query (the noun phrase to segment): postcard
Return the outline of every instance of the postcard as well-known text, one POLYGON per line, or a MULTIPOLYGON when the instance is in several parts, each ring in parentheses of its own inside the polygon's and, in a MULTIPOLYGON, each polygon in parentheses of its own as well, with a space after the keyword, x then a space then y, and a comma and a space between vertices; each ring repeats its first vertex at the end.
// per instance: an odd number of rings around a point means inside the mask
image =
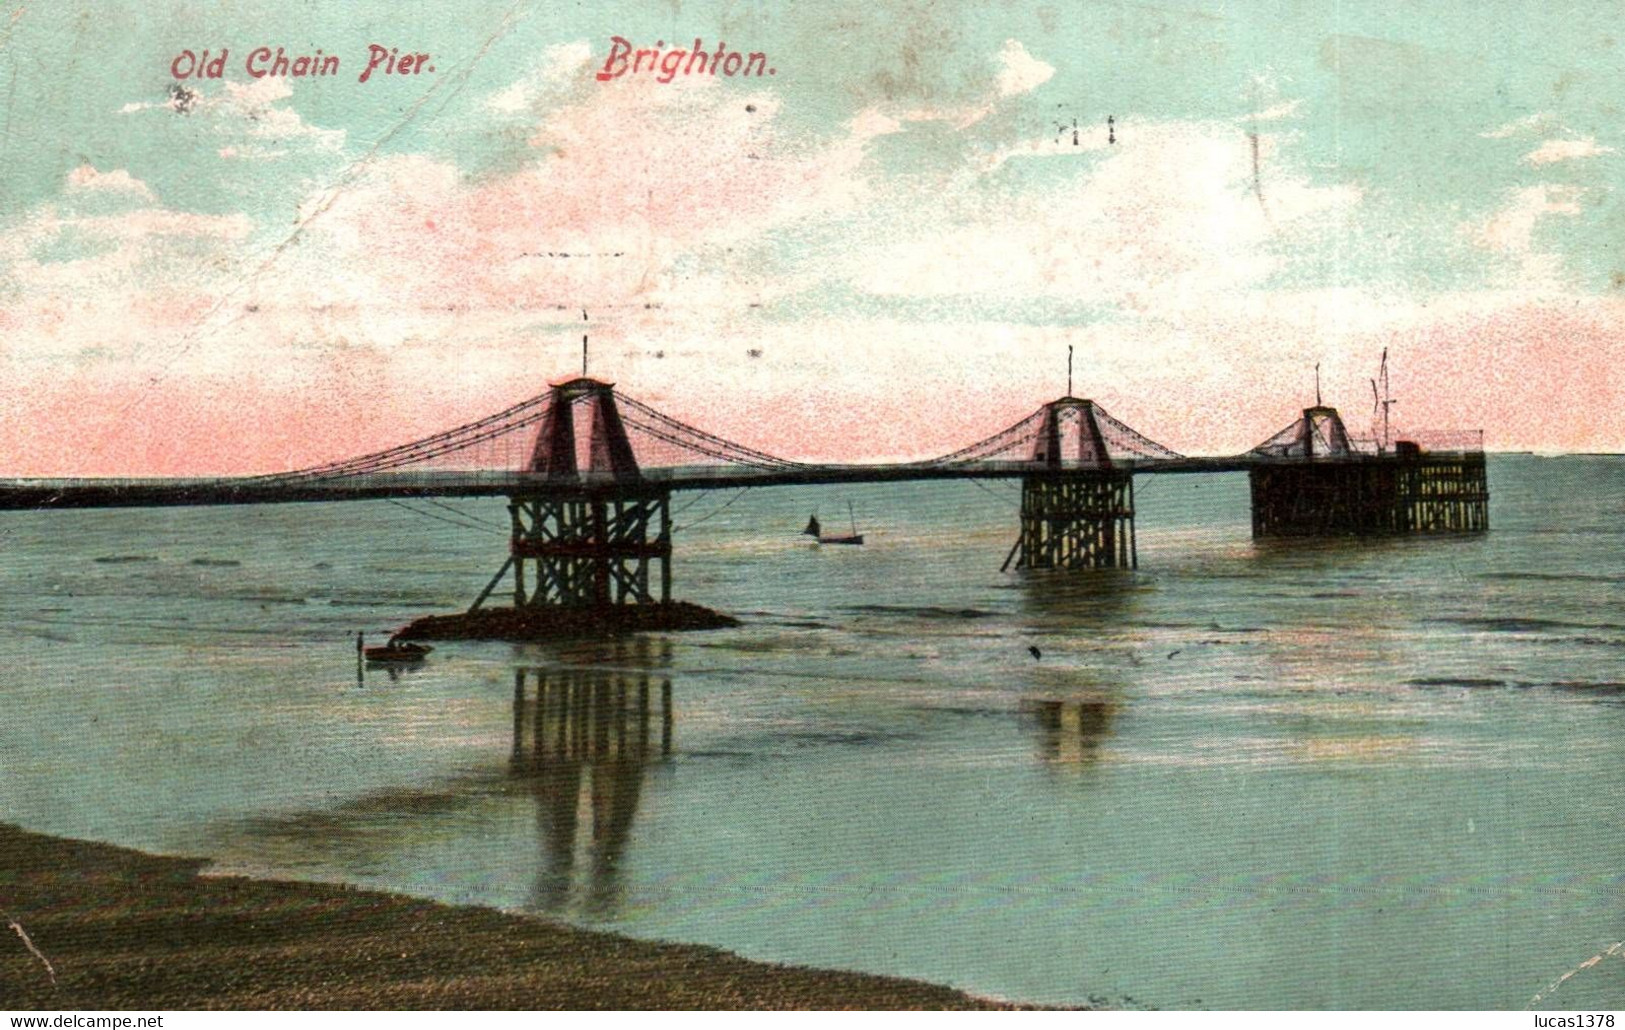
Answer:
POLYGON ((1376 5, 1165 0, 548 2, 14 3, 0 17, 0 370, 0 917, 0 1008, 26 1013, 297 1009, 1085 1008, 1183 1010, 1531 1010, 1599 1021, 1625 997, 1625 762, 1625 442, 1622 70, 1625 29, 1608 3, 1376 5))

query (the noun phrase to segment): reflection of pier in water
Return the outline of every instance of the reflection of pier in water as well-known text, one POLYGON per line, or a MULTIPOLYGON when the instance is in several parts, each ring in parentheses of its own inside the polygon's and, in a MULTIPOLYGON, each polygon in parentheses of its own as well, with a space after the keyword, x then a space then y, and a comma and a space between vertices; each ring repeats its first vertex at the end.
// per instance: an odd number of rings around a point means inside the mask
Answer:
POLYGON ((671 753, 673 719, 671 678, 645 670, 586 667, 518 668, 515 674, 512 774, 528 782, 536 798, 538 831, 544 854, 530 905, 537 910, 556 911, 569 907, 576 888, 577 869, 585 869, 585 882, 579 890, 580 903, 590 915, 612 913, 620 898, 619 868, 625 854, 648 765, 664 761, 671 753), (590 832, 581 840, 580 825, 585 817, 590 832))
POLYGON ((1024 705, 1037 727, 1040 756, 1046 763, 1060 765, 1088 765, 1098 760, 1102 742, 1113 733, 1112 726, 1119 705, 1104 697, 1085 697, 1065 700, 1032 700, 1024 705))
POLYGON ((1021 708, 1023 720, 1035 734, 1039 758, 1048 767, 1085 767, 1099 761, 1102 744, 1115 733, 1113 724, 1131 693, 1129 686, 1141 677, 1139 651, 1143 649, 1136 612, 1144 586, 1130 574, 1110 570, 1086 580, 1043 571, 1029 572, 1019 582, 1025 638, 1041 648, 1041 656, 1022 664, 1025 670, 1021 708))

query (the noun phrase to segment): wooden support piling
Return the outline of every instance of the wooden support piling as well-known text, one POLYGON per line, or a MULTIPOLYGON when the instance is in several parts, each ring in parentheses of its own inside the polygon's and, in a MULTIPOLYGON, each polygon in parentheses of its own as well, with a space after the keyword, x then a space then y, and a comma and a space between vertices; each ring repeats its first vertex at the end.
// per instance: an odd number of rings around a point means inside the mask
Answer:
MULTIPOLYGON (((539 495, 513 497, 509 506, 511 526, 509 566, 513 568, 514 608, 607 606, 667 602, 671 593, 671 531, 669 491, 639 485, 618 487, 602 492, 554 486, 539 495), (650 588, 651 564, 659 565, 659 595, 650 588)), ((496 578, 475 603, 477 608, 495 585, 496 578)))
POLYGON ((1023 477, 1018 568, 1071 569, 1134 567, 1137 563, 1134 523, 1132 472, 1122 469, 1100 468, 1039 473, 1023 477))
POLYGON ((1377 536, 1485 531, 1488 527, 1488 491, 1485 460, 1482 453, 1433 453, 1402 445, 1395 454, 1354 456, 1333 460, 1294 460, 1250 469, 1253 537, 1306 537, 1377 536))

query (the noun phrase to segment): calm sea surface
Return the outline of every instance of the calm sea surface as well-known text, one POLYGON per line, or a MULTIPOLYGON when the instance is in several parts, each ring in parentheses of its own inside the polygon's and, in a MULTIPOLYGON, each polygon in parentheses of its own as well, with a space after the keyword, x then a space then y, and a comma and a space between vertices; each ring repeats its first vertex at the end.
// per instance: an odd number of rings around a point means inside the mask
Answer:
MULTIPOLYGON (((213 859, 219 871, 357 884, 550 916, 636 936, 713 944, 759 959, 907 975, 1019 1001, 1167 1007, 1519 1007, 1625 933, 1625 458, 1491 457, 1491 533, 1481 537, 1338 545, 1253 543, 1244 475, 1139 478, 1139 572, 1074 575, 1000 574, 1016 525, 1014 485, 955 483, 763 491, 678 497, 677 594, 740 615, 743 629, 588 645, 445 644, 418 670, 357 672, 352 638, 467 604, 502 560, 507 540, 501 501, 308 506, 0 514, 0 818, 31 829, 213 859), (814 508, 829 528, 844 527, 850 498, 867 546, 818 548, 796 534, 814 508)), ((1625 1005, 1625 958, 1615 954, 1563 982, 1542 1008, 1625 1005)))

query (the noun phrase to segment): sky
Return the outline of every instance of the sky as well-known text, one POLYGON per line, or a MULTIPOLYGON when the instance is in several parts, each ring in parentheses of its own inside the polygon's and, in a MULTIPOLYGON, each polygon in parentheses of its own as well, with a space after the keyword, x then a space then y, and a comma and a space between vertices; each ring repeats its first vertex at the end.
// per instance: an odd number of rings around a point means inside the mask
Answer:
POLYGON ((0 11, 0 428, 0 475, 177 475, 275 471, 387 447, 502 409, 579 368, 580 333, 592 336, 592 372, 673 416, 791 459, 851 460, 925 458, 990 434, 1066 392, 1067 347, 1075 353, 1074 393, 1184 454, 1232 454, 1264 440, 1314 400, 1315 373, 1356 436, 1371 432, 1371 378, 1386 347, 1399 429, 1482 429, 1490 449, 1625 451, 1624 133, 1625 29, 1609 5, 1517 3, 953 2, 527 2, 254 4, 237 0, 163 0, 114 12, 89 3, 8 1, 0 11), (765 76, 626 74, 599 80, 617 36, 635 46, 764 53, 765 76), (258 47, 340 58, 335 75, 252 77, 248 57, 258 47), (373 45, 422 55, 414 72, 361 76, 373 45), (219 78, 183 77, 186 51, 225 57, 219 78))

